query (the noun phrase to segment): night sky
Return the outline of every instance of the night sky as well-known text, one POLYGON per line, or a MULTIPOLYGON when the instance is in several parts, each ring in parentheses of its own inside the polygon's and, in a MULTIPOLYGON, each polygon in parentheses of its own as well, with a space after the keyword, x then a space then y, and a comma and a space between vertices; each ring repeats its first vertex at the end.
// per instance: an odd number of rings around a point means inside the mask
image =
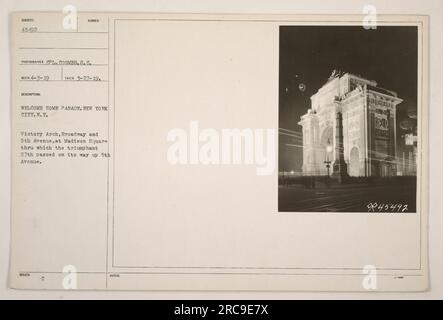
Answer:
MULTIPOLYGON (((417 27, 401 26, 390 27, 380 26, 376 29, 366 30, 360 26, 280 26, 279 75, 279 126, 280 130, 279 139, 279 171, 301 171, 302 161, 302 151, 301 128, 298 124, 301 115, 305 114, 310 105, 310 98, 327 80, 334 69, 352 73, 377 82, 379 86, 397 92, 398 96, 404 100, 397 108, 398 122, 407 117, 407 109, 417 109, 417 27)), ((398 131, 397 137, 405 132, 398 131)))

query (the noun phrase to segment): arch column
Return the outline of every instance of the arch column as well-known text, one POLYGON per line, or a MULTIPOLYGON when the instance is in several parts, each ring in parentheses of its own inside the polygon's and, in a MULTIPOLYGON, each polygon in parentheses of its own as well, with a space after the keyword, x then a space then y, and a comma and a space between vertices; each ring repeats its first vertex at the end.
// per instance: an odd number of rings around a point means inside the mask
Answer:
POLYGON ((344 181, 348 175, 347 171, 347 167, 346 163, 344 159, 344 154, 343 131, 343 120, 341 111, 340 110, 336 112, 336 123, 335 146, 335 160, 333 166, 333 172, 332 177, 337 178, 340 184, 344 181))

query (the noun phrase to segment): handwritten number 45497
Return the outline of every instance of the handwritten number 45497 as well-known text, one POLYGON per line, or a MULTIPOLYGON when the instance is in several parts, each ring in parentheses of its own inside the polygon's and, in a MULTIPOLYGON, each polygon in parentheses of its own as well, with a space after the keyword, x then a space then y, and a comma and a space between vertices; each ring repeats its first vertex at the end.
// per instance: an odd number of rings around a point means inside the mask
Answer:
POLYGON ((367 204, 368 212, 394 212, 403 213, 408 212, 408 208, 409 209, 407 204, 391 204, 379 203, 373 202, 375 203, 371 203, 367 204))

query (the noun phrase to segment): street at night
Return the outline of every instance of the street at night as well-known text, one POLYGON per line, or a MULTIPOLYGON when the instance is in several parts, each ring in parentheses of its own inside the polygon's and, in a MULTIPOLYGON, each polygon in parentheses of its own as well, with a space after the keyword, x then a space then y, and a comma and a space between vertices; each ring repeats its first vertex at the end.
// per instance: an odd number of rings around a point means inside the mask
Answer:
POLYGON ((279 212, 403 212, 405 213, 416 212, 416 183, 412 180, 406 180, 386 181, 386 183, 380 181, 375 184, 364 183, 354 184, 343 184, 345 185, 334 184, 328 189, 324 183, 316 183, 315 188, 307 188, 304 184, 279 185, 279 212))

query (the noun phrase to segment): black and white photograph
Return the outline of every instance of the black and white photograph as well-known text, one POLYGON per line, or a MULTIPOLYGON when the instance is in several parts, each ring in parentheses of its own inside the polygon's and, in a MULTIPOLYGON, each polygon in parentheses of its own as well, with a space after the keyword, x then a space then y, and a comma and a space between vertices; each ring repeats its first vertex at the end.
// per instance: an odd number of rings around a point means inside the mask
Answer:
POLYGON ((378 26, 372 29, 361 26, 280 26, 279 61, 279 149, 278 212, 339 212, 416 213, 417 161, 417 151, 420 139, 417 128, 418 107, 418 39, 417 26, 378 26))

